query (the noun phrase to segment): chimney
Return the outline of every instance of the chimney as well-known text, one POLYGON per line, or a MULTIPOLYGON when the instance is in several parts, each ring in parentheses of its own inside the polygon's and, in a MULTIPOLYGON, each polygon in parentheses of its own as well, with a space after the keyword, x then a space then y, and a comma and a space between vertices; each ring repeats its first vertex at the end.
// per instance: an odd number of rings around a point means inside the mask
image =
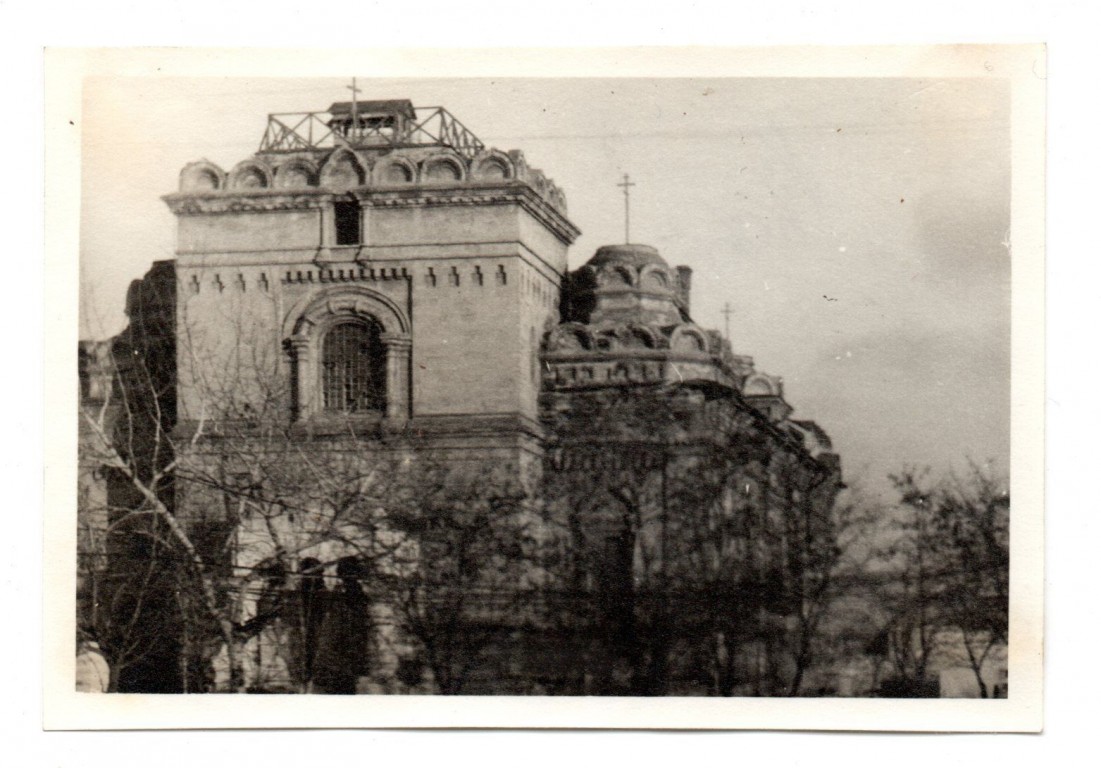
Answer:
POLYGON ((692 269, 684 265, 680 265, 675 268, 677 273, 677 296, 681 304, 685 315, 690 314, 690 299, 692 275, 692 269))

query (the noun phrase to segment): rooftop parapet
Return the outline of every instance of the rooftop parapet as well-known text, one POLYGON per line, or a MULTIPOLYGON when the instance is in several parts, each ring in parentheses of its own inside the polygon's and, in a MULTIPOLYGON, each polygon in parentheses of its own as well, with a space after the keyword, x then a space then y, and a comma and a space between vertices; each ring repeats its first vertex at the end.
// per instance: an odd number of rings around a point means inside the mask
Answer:
POLYGON ((414 107, 409 100, 336 102, 323 112, 271 114, 258 152, 227 171, 206 160, 189 163, 181 172, 178 192, 164 198, 176 213, 249 209, 267 196, 266 206, 300 207, 311 193, 346 193, 354 190, 399 193, 403 186, 431 189, 436 197, 451 191, 508 187, 526 187, 558 214, 565 238, 571 242, 579 233, 567 219, 566 196, 541 170, 528 165, 521 150, 504 152, 490 148, 442 107, 414 107))
POLYGON ((451 149, 469 161, 485 148, 485 144, 471 131, 443 107, 414 107, 409 100, 389 100, 385 101, 337 102, 323 112, 285 113, 269 113, 267 126, 259 148, 260 153, 296 152, 333 149, 344 146, 360 149, 378 149, 428 147, 433 146, 451 149))

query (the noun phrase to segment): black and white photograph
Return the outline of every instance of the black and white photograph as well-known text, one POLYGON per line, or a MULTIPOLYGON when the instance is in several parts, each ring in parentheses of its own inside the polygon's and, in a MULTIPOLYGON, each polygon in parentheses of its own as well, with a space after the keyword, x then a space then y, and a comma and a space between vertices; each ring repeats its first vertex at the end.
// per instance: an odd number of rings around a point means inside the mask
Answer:
POLYGON ((892 712, 896 729, 914 706, 916 730, 962 706, 987 730, 1038 728, 1000 714, 1038 699, 1041 607, 1042 444, 1021 445, 1021 430, 1042 429, 1041 394, 1018 375, 1042 344, 1042 198, 1017 195, 1022 166, 1042 184, 1042 139, 1020 129, 1042 119, 1042 85, 1020 92, 1020 71, 1043 66, 1043 47, 934 48, 951 67, 895 67, 863 74, 740 74, 721 68, 674 76, 393 75, 371 67, 270 77, 90 72, 69 89, 79 97, 79 325, 73 380, 77 451, 69 507, 51 516, 68 613, 52 645, 72 650, 67 707, 110 707, 112 699, 271 711, 300 701, 388 707, 393 719, 459 696, 471 706, 553 707, 548 724, 575 724, 567 713, 598 705, 707 707, 702 727, 740 727, 733 708, 814 699, 817 713, 892 712))

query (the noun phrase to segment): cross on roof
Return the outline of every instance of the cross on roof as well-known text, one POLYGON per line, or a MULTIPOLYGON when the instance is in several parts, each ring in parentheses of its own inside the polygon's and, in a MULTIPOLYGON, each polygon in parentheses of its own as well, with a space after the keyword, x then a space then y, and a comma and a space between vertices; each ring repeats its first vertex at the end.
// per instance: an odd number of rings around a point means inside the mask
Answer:
POLYGON ((725 321, 725 335, 727 340, 730 341, 730 317, 733 313, 733 309, 731 307, 729 302, 726 302, 720 313, 724 315, 725 321))
POLYGON ((356 85, 356 79, 354 76, 350 86, 344 86, 352 92, 352 125, 355 127, 357 115, 357 94, 362 91, 356 85))
POLYGON ((625 198, 625 244, 630 244, 629 225, 629 188, 635 186, 635 183, 629 181, 629 175, 625 173, 623 177, 623 181, 615 186, 622 187, 625 198))

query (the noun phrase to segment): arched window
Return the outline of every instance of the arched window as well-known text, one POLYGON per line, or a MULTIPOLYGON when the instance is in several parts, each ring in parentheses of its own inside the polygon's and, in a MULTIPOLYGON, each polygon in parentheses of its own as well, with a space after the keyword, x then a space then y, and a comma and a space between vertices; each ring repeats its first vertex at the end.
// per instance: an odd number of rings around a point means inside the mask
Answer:
POLYGON ((288 313, 284 327, 286 347, 293 361, 292 402, 295 420, 305 421, 328 414, 355 414, 385 417, 390 424, 402 422, 410 417, 410 367, 412 342, 409 332, 409 321, 389 299, 364 286, 333 286, 313 296, 306 296, 288 313))
POLYGON ((375 322, 357 322, 338 323, 324 337, 322 353, 322 385, 324 410, 351 413, 386 410, 386 352, 380 336, 382 328, 375 322))

